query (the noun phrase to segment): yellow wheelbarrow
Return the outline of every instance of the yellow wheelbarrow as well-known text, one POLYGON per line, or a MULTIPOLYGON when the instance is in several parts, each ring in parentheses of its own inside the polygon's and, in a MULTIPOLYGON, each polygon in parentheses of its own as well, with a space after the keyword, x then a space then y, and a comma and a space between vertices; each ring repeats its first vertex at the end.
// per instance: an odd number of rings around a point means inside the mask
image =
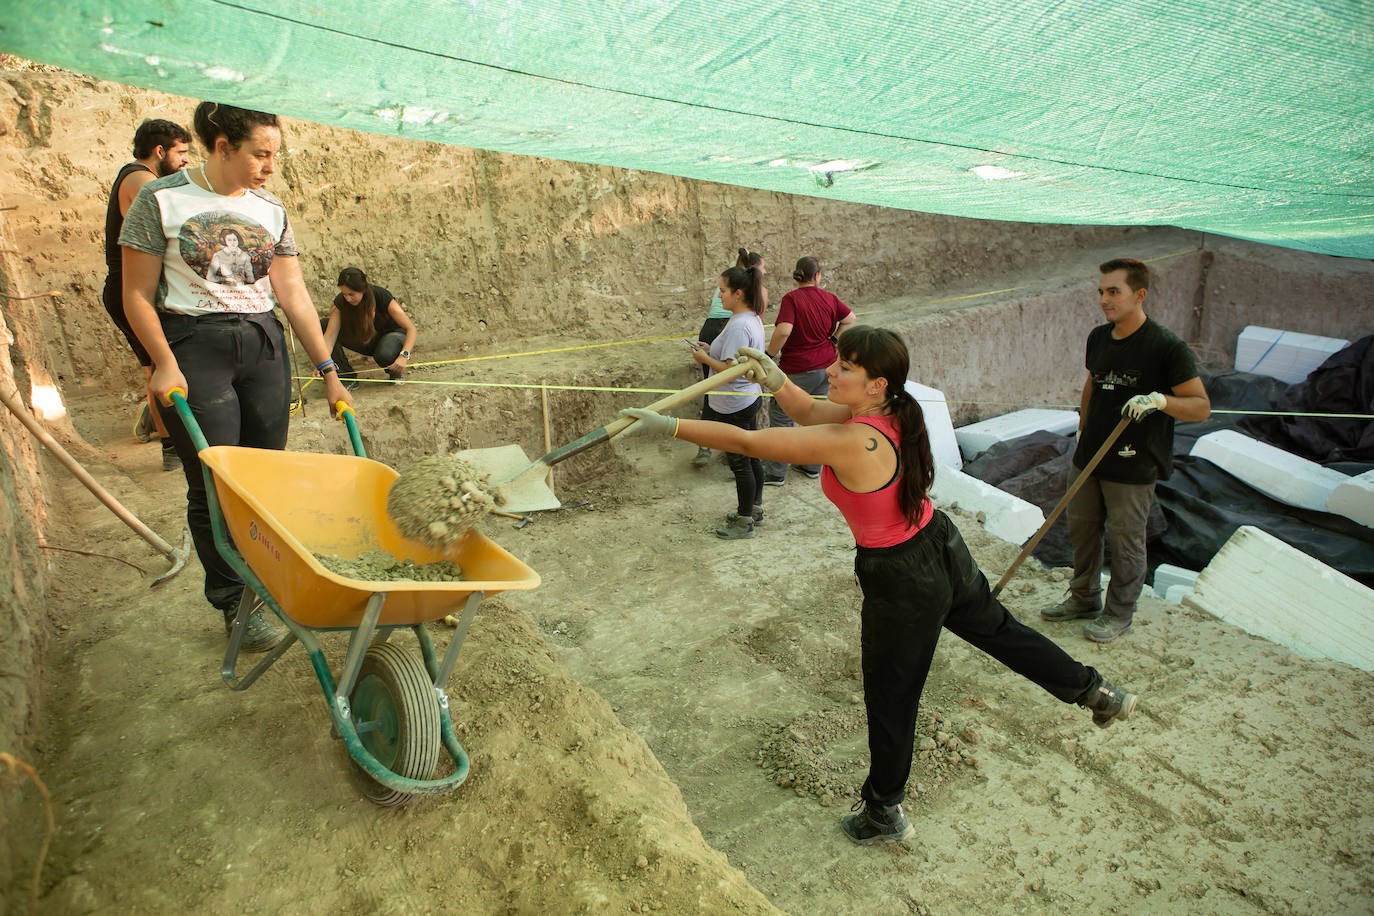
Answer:
POLYGON ((450 792, 467 778, 470 760, 454 735, 445 687, 479 603, 486 595, 538 587, 541 579, 534 571, 475 529, 444 552, 402 537, 386 511, 386 496, 397 473, 386 465, 367 459, 351 409, 341 408, 356 455, 332 455, 208 445, 181 391, 173 390, 171 400, 196 445, 204 470, 216 549, 246 583, 222 666, 222 677, 233 690, 245 690, 297 640, 306 648, 328 703, 335 737, 342 739, 366 797, 382 806, 400 805, 417 795, 450 792), (315 557, 316 552, 350 558, 375 549, 422 564, 450 559, 462 570, 462 582, 376 582, 353 579, 329 571, 315 557), (236 675, 237 661, 249 616, 264 605, 283 622, 290 634, 246 675, 236 675), (351 630, 347 652, 337 678, 332 674, 314 631, 351 630), (458 626, 441 661, 423 624, 460 611, 458 626), (409 627, 419 640, 421 659, 386 640, 394 629, 409 627), (453 760, 454 773, 434 779, 441 745, 453 760))

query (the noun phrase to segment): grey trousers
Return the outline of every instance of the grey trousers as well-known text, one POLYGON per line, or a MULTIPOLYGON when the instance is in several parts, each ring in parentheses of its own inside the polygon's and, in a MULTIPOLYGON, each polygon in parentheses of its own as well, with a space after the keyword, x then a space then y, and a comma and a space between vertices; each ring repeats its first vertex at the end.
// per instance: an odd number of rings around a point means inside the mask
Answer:
MULTIPOLYGON (((789 373, 788 378, 801 389, 811 395, 825 395, 828 391, 828 379, 825 368, 798 373, 789 373)), ((769 400, 769 422, 771 427, 791 427, 795 425, 778 404, 775 397, 769 400)), ((764 473, 766 478, 785 478, 790 465, 776 462, 764 462, 764 473)), ((818 474, 822 468, 819 464, 802 466, 809 472, 818 474)))
MULTIPOLYGON (((1071 594, 1079 600, 1096 604, 1100 599, 1100 575, 1103 562, 1104 533, 1112 546, 1111 575, 1103 607, 1108 616, 1128 620, 1132 618, 1147 573, 1146 526, 1155 484, 1134 485, 1104 481, 1090 476, 1068 505, 1065 512, 1074 554, 1074 573, 1070 586, 1071 594)), ((1071 465, 1068 477, 1069 485, 1078 476, 1079 470, 1071 465)))

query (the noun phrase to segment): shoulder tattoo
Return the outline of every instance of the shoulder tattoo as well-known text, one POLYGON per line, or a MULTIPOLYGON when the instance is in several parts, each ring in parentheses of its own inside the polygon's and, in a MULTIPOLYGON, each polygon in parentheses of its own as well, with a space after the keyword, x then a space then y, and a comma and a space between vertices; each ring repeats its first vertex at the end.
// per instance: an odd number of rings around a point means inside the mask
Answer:
POLYGON ((866 450, 870 451, 876 451, 878 447, 878 440, 874 437, 870 437, 868 441, 868 445, 866 446, 866 450))

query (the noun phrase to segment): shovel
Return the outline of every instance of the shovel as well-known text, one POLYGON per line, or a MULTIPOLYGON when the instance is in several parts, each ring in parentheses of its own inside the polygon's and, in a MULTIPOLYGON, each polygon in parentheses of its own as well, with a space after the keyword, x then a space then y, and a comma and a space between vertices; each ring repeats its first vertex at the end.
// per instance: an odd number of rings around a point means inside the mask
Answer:
POLYGON ((191 548, 191 536, 188 528, 183 528, 182 545, 178 548, 174 548, 140 521, 105 489, 55 440, 22 405, 15 389, 0 391, 0 400, 60 462, 120 519, 170 561, 170 568, 150 584, 155 587, 173 577, 185 567, 191 548))
MULTIPOLYGON (((630 418, 618 418, 610 423, 530 462, 519 445, 513 445, 460 451, 457 455, 491 476, 490 491, 496 495, 501 510, 516 514, 559 508, 561 504, 544 480, 550 467, 611 439, 637 421, 630 418)), ((751 359, 745 358, 726 369, 673 394, 647 405, 648 409, 661 412, 693 400, 757 367, 757 363, 751 359)))

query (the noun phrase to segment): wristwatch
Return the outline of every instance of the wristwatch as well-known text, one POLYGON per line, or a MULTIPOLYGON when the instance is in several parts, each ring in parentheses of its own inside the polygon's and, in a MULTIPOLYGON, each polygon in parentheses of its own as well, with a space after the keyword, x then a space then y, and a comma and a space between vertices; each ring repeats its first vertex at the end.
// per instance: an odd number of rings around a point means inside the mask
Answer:
POLYGON ((402 349, 399 355, 402 357, 407 358, 411 355, 409 350, 406 349, 402 349))

